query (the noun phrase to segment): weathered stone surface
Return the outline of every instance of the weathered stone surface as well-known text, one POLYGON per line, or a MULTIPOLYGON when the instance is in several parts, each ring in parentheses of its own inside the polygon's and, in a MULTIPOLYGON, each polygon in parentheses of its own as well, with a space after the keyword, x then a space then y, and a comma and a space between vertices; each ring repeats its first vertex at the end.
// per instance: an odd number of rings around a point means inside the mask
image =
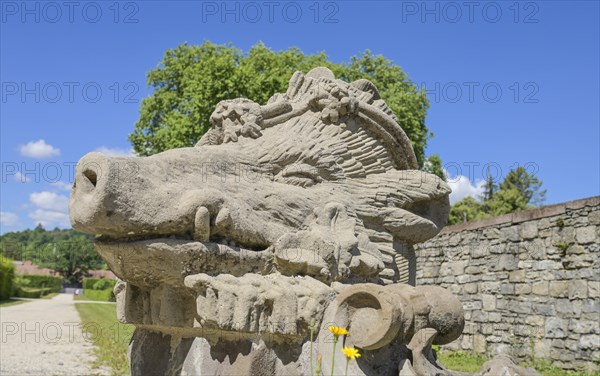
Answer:
POLYGON ((589 213, 588 218, 588 220, 591 225, 596 225, 596 226, 600 225, 600 210, 593 210, 589 213))
POLYGON ((473 294, 477 293, 478 289, 478 284, 476 283, 468 283, 464 285, 464 292, 468 294, 473 294))
POLYGON ((545 334, 547 338, 565 338, 567 331, 567 321, 556 317, 550 317, 546 319, 545 326, 545 334))
POLYGON ((515 291, 514 284, 502 284, 500 287, 500 294, 505 295, 510 295, 514 294, 515 291))
POLYGON ((569 286, 569 282, 567 281, 550 281, 549 284, 549 294, 555 297, 564 297, 568 296, 569 286))
POLYGON ((497 270, 513 270, 517 268, 518 262, 518 258, 513 254, 502 254, 498 259, 497 266, 497 270))
POLYGON ((526 283, 519 283, 515 284, 515 294, 518 295, 524 295, 528 294, 532 292, 532 287, 530 284, 526 283))
POLYGON ((587 298, 588 294, 587 293, 587 281, 583 280, 573 280, 569 282, 569 298, 570 300, 577 299, 583 299, 587 298))
POLYGON ((567 253, 569 255, 576 255, 585 254, 586 252, 585 248, 583 246, 575 244, 568 246, 567 253))
POLYGON ((482 306, 483 310, 488 311, 494 311, 496 308, 496 296, 492 295, 485 294, 481 296, 482 298, 482 306))
POLYGON ((476 334, 473 337, 473 350, 477 353, 485 353, 487 350, 487 346, 486 337, 482 335, 476 334))
POLYGON ((451 267, 452 273, 453 275, 460 276, 464 274, 465 268, 467 265, 467 261, 456 261, 451 263, 451 267))
POLYGON ((494 375, 511 376, 535 376, 539 374, 533 369, 526 369, 515 365, 514 361, 510 357, 505 355, 501 355, 492 360, 485 363, 482 369, 481 375, 484 376, 488 375, 490 376, 494 375))
POLYGON ((529 222, 525 222, 525 223, 521 225, 521 238, 524 239, 532 239, 536 237, 538 233, 538 230, 537 223, 533 221, 529 222))
POLYGON ((579 339, 579 343, 582 349, 596 349, 600 348, 600 336, 595 334, 591 334, 593 335, 584 335, 579 339))
POLYGON ((549 283, 546 281, 540 281, 542 282, 537 282, 532 285, 532 292, 533 294, 538 295, 547 296, 549 292, 549 283))
POLYGON ((578 228, 576 230, 576 236, 575 236, 578 243, 583 244, 591 243, 595 241, 596 240, 598 235, 598 231, 597 227, 593 226, 586 226, 588 227, 584 227, 578 228))
POLYGON ((500 230, 500 237, 501 241, 506 241, 515 242, 519 241, 520 238, 519 231, 518 227, 514 226, 509 226, 511 227, 505 227, 500 230))
POLYGON ((509 281, 512 282, 523 282, 525 279, 525 270, 517 270, 509 273, 509 281))
POLYGON ((589 281, 587 282, 588 286, 588 294, 589 298, 600 298, 600 282, 596 281, 589 281))

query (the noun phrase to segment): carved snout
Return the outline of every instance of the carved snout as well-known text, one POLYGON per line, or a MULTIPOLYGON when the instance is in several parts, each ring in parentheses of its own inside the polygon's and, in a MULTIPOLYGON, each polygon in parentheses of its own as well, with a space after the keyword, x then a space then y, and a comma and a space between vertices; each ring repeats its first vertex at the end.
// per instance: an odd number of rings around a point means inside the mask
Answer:
MULTIPOLYGON (((224 183, 219 176, 207 174, 207 165, 213 165, 201 148, 182 148, 144 158, 107 156, 99 153, 89 153, 80 160, 76 169, 74 186, 70 198, 69 209, 73 228, 88 233, 104 235, 106 239, 119 240, 161 238, 174 236, 184 239, 191 239, 202 242, 225 240, 247 248, 262 250, 269 246, 288 229, 277 223, 266 225, 268 219, 259 211, 254 210, 246 201, 238 199, 236 194, 240 184, 224 183)), ((217 160, 228 160, 225 151, 217 160)))
MULTIPOLYGON (((183 194, 183 188, 169 184, 175 171, 184 171, 175 163, 182 163, 167 153, 148 158, 109 156, 99 153, 93 152, 85 155, 79 162, 76 169, 74 183, 70 198, 69 207, 71 222, 74 229, 93 234, 100 234, 115 238, 121 238, 131 236, 146 236, 190 233, 196 207, 180 204, 183 194)), ((186 180, 186 175, 193 176, 193 167, 189 167, 189 172, 178 172, 182 181, 186 180)))
POLYGON ((78 162, 69 204, 70 217, 73 228, 82 231, 90 233, 100 233, 101 228, 110 225, 110 218, 114 213, 114 208, 111 202, 110 185, 116 183, 119 179, 118 170, 125 167, 125 158, 113 158, 99 153, 93 152, 87 154, 78 162))

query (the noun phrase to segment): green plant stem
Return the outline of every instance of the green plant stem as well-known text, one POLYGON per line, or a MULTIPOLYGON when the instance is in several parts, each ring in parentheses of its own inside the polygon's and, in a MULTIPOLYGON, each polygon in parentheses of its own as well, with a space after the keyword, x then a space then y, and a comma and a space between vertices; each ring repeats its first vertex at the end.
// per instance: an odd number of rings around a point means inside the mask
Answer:
POLYGON ((347 376, 348 372, 349 358, 346 359, 345 375, 346 376, 347 376))
POLYGON ((334 374, 335 356, 335 351, 338 338, 338 337, 334 335, 333 348, 332 357, 331 372, 331 376, 335 375, 334 374))

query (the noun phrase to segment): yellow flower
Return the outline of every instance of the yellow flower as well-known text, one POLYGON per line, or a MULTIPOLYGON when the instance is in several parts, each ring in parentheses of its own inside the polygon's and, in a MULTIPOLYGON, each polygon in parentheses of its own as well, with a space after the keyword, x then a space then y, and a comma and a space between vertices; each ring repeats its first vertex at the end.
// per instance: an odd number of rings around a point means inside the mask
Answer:
POLYGON ((342 328, 333 326, 329 326, 328 329, 333 333, 336 338, 342 335, 346 335, 349 333, 347 329, 342 328))
POLYGON ((357 349, 353 347, 345 347, 340 350, 345 354, 345 356, 349 359, 355 359, 360 357, 361 355, 357 349))

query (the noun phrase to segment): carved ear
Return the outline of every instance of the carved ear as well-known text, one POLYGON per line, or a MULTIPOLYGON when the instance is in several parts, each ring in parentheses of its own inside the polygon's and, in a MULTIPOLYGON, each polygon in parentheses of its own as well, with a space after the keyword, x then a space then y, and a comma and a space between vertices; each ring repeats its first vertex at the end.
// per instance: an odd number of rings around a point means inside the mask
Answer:
POLYGON ((377 100, 381 98, 380 94, 377 88, 371 81, 364 79, 358 79, 360 80, 353 81, 350 85, 362 91, 371 93, 373 96, 373 100, 377 100))
POLYGON ((382 225, 399 240, 403 240, 412 244, 425 241, 437 234, 446 223, 450 209, 449 200, 450 189, 446 182, 434 175, 418 170, 393 171, 370 175, 365 179, 348 181, 353 197, 357 197, 357 212, 365 224, 377 223, 382 225))

